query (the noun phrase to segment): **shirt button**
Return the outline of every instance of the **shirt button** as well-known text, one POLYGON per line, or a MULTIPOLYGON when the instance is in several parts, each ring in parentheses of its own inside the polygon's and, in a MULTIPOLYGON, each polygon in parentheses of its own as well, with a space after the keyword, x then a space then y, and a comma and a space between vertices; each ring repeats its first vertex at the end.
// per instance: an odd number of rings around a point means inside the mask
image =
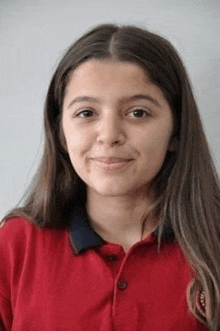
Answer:
POLYGON ((118 283, 118 288, 123 291, 124 290, 127 288, 127 282, 124 280, 119 280, 118 283))
POLYGON ((108 260, 113 261, 117 260, 117 256, 113 254, 110 254, 107 256, 108 260))

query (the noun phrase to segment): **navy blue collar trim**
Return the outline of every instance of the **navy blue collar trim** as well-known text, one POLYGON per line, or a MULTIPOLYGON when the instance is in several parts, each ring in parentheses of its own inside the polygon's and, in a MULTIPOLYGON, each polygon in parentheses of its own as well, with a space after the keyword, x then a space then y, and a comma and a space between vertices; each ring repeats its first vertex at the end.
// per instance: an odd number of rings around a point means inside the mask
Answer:
POLYGON ((71 241, 74 247, 75 252, 78 253, 89 248, 93 247, 100 246, 104 241, 93 229, 90 224, 88 218, 86 211, 86 209, 81 207, 75 207, 75 208, 70 214, 70 231, 71 241))
MULTIPOLYGON (((69 228, 70 232, 70 240, 75 252, 78 253, 83 251, 89 248, 100 246, 101 244, 105 242, 93 229, 90 224, 85 208, 76 206, 69 216, 70 218, 70 224, 69 228)), ((168 226, 164 230, 162 238, 168 240, 174 240, 174 234, 172 228, 168 226)), ((157 238, 158 235, 158 227, 154 233, 157 238)))

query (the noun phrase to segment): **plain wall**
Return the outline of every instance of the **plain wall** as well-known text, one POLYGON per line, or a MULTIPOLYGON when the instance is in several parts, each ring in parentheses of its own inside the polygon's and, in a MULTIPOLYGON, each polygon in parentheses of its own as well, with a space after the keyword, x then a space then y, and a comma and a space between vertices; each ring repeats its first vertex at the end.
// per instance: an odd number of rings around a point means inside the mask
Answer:
POLYGON ((0 103, 1 107, 0 140, 0 219, 4 216, 7 211, 18 203, 36 170, 41 154, 42 146, 43 108, 46 93, 52 74, 64 52, 75 40, 94 25, 102 23, 112 23, 135 24, 160 34, 169 39, 178 50, 185 64, 191 79, 205 129, 211 147, 218 171, 220 170, 220 112, 219 108, 220 88, 220 0, 214 0, 115 0, 104 1, 62 0, 0 0, 0 41, 1 45, 0 60, 0 103))

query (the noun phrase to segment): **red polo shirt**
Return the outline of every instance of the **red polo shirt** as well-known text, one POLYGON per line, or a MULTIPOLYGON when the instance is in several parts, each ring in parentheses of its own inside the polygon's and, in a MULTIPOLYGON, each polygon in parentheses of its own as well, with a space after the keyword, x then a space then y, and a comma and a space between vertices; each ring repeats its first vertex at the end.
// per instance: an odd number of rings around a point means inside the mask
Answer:
POLYGON ((163 242, 158 253, 157 237, 154 233, 132 246, 126 254, 120 245, 105 242, 91 227, 86 217, 85 211, 79 209, 71 215, 71 225, 69 229, 60 229, 38 228, 23 218, 11 218, 0 230, 0 324, 3 330, 26 331, 58 331, 62 330, 91 331, 192 331, 207 330, 189 312, 186 301, 186 288, 192 276, 189 266, 177 243, 168 236, 163 242))

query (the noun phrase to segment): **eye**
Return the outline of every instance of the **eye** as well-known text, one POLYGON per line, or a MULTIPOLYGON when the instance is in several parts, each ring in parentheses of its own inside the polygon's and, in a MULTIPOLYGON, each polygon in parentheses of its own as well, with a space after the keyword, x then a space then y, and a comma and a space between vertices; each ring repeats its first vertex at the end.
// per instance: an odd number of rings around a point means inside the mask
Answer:
POLYGON ((132 110, 128 113, 131 117, 140 118, 144 118, 150 116, 150 113, 147 111, 141 108, 137 108, 132 110))
POLYGON ((85 118, 92 117, 93 115, 93 111, 88 109, 84 109, 86 110, 79 111, 75 116, 76 117, 85 118))

